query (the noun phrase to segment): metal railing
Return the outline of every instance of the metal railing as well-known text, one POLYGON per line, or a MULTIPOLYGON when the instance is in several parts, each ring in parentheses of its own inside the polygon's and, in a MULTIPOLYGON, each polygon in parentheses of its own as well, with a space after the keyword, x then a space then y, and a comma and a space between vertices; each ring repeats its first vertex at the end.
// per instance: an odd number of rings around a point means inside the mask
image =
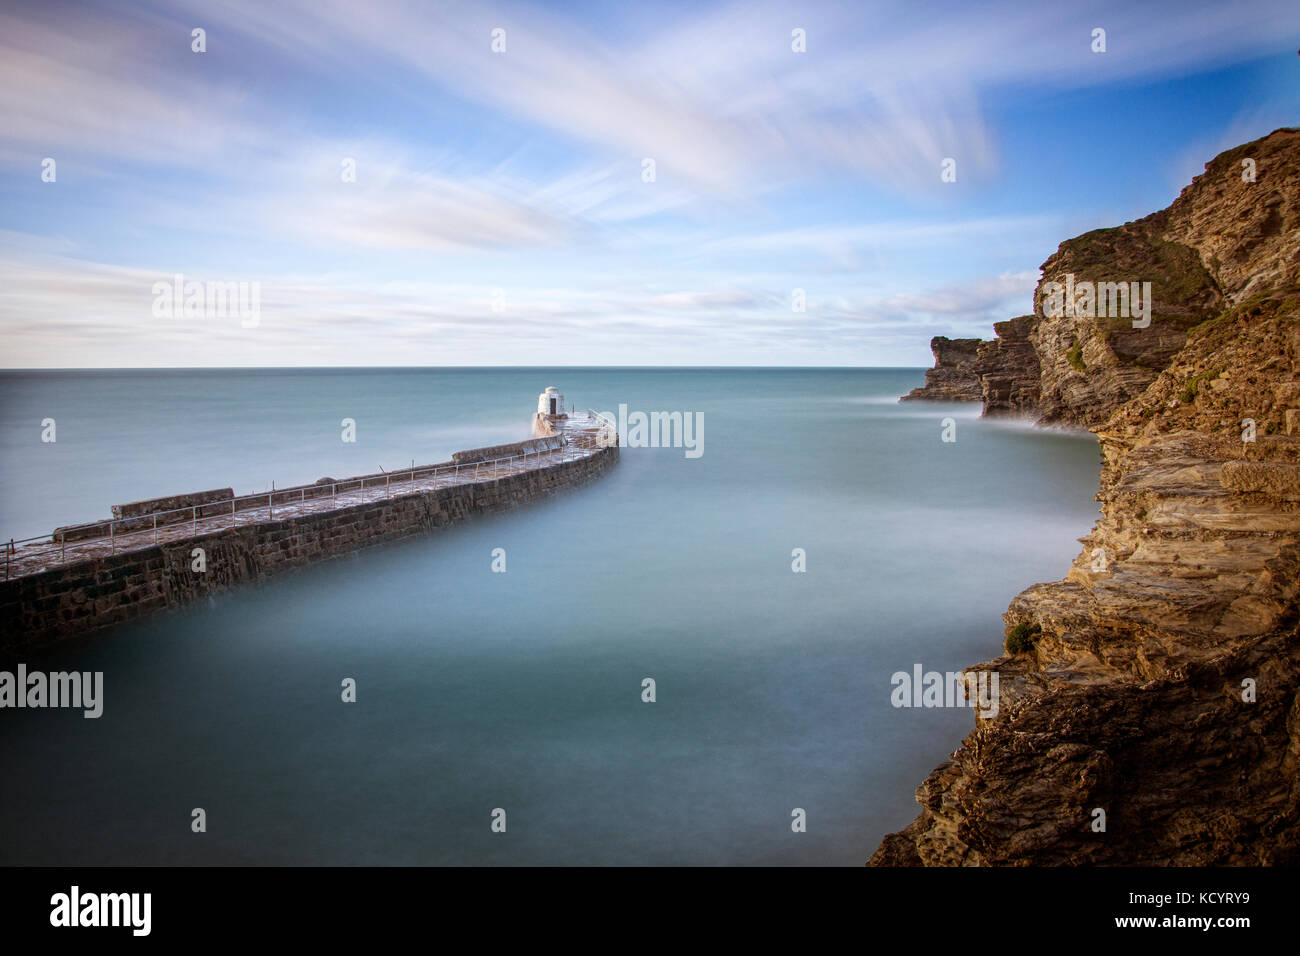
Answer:
POLYGON ((67 563, 69 551, 73 561, 103 553, 105 540, 109 554, 155 544, 162 540, 179 540, 197 535, 200 523, 215 531, 274 519, 277 505, 292 515, 328 510, 392 497, 394 486, 404 484, 414 491, 417 482, 432 481, 432 485, 421 490, 490 481, 553 464, 575 460, 602 446, 569 435, 560 449, 529 451, 485 461, 458 463, 452 462, 331 482, 297 486, 261 493, 234 497, 218 501, 67 527, 58 533, 5 541, 5 579, 67 563), (37 558, 58 553, 58 560, 28 570, 24 569, 37 558), (36 548, 34 543, 49 541, 57 535, 49 548, 36 548), (329 507, 311 507, 328 499, 329 507))
POLYGON ((590 448, 598 448, 607 447, 611 444, 617 444, 618 436, 617 423, 606 415, 589 408, 585 412, 599 426, 593 431, 583 431, 578 441, 581 447, 590 448), (606 434, 613 436, 613 443, 609 442, 606 434))

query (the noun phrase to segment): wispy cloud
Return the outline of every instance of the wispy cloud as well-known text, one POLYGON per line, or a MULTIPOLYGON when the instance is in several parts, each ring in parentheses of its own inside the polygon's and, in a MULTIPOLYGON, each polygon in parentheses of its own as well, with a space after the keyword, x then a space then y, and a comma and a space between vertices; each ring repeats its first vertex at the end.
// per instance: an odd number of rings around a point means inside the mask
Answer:
POLYGON ((215 154, 235 141, 266 145, 288 132, 235 77, 267 53, 322 76, 352 70, 363 84, 385 74, 410 85, 415 110, 419 83, 430 97, 444 90, 543 129, 632 158, 656 157, 663 179, 679 178, 710 194, 744 195, 817 167, 842 169, 895 185, 931 181, 939 158, 959 155, 968 176, 988 173, 997 156, 981 98, 1009 84, 1042 84, 1074 88, 1205 65, 1271 49, 1279 34, 1295 27, 1282 5, 1186 4, 1176 16, 1155 16, 1127 2, 1093 6, 1085 17, 1057 5, 1021 2, 939 6, 920 19, 911 3, 817 4, 792 11, 782 3, 743 3, 660 17, 648 37, 629 42, 619 30, 596 30, 561 12, 505 3, 441 3, 435 7, 394 0, 370 0, 363 13, 351 0, 232 0, 221 4, 184 0, 172 10, 143 13, 126 5, 93 13, 82 8, 0 18, 0 98, 14 141, 72 146, 131 157, 156 159, 215 154), (189 28, 199 23, 209 31, 211 54, 240 71, 201 70, 188 48, 189 28), (1089 55, 1089 32, 1095 25, 1109 30, 1105 60, 1089 55), (506 29, 507 52, 495 55, 488 44, 493 28, 506 29), (807 53, 792 53, 790 34, 795 27, 807 31, 807 53))
POLYGON ((66 364, 182 364, 199 366, 255 364, 266 356, 292 353, 308 364, 454 364, 472 362, 488 348, 501 359, 564 362, 584 353, 613 364, 643 364, 687 346, 706 363, 780 362, 783 351, 800 344, 816 349, 857 348, 865 340, 907 328, 924 332, 934 323, 949 324, 956 315, 974 321, 993 305, 1033 287, 1031 276, 993 276, 966 284, 885 296, 828 296, 810 303, 807 312, 793 312, 785 290, 769 287, 663 292, 623 285, 579 291, 518 287, 502 291, 464 284, 413 280, 381 283, 345 277, 187 274, 187 281, 261 282, 261 317, 254 328, 242 327, 237 318, 157 318, 153 313, 154 283, 172 281, 172 274, 52 256, 0 255, 0 336, 6 341, 13 366, 49 366, 54 353, 66 364), (168 362, 156 362, 159 342, 167 346, 168 362))
POLYGON ((267 202, 259 211, 267 228, 288 233, 301 241, 338 243, 382 249, 442 250, 555 244, 563 240, 572 228, 561 218, 524 198, 512 197, 490 183, 417 173, 395 166, 369 164, 355 183, 335 182, 314 190, 305 190, 267 202))
MULTIPOLYGON (((1082 13, 1044 2, 942 3, 717 3, 629 9, 404 0, 162 1, 145 5, 109 0, 93 7, 16 3, 0 14, 0 200, 0 332, 13 365, 484 362, 922 361, 929 334, 987 331, 987 322, 1023 311, 1033 267, 1080 221, 1112 214, 1097 203, 1069 209, 1061 170, 1017 164, 1004 127, 1008 104, 1044 111, 1053 93, 1094 89, 1100 117, 1143 79, 1186 75, 1260 56, 1297 31, 1285 3, 1101 3, 1082 13), (263 282, 263 322, 254 330, 153 319, 149 288, 179 270, 198 278, 263 282), (58 185, 38 182, 43 156, 58 157, 58 185), (958 185, 940 184, 939 162, 957 159, 958 185), (1105 57, 1089 52, 1094 27, 1108 31, 1105 57), (190 29, 207 29, 207 53, 190 52, 190 29), (791 310, 793 287, 806 289, 808 312, 791 310), (341 180, 342 160, 356 159, 356 182, 341 180), (807 52, 790 49, 793 29, 806 31, 807 52), (491 51, 493 29, 505 29, 506 52, 491 51), (644 159, 656 162, 653 182, 642 177, 644 159), (1033 183, 1007 182, 1013 169, 1033 183)), ((1198 143, 1248 137, 1278 106, 1240 109, 1238 130, 1188 132, 1185 147, 1143 144, 1148 165, 1180 168, 1210 158, 1198 143)), ((1067 116, 1058 130, 1018 129, 1020 143, 1079 135, 1067 116)))
POLYGON ((44 155, 68 149, 83 157, 217 167, 232 149, 251 148, 273 149, 284 131, 249 121, 242 115, 245 95, 227 76, 187 68, 189 29, 139 11, 99 10, 78 6, 0 12, 0 114, 6 119, 1 157, 10 162, 32 162, 32 149, 44 155))
POLYGON ((901 313, 947 316, 960 316, 976 320, 985 320, 991 315, 1006 315, 1008 303, 1018 299, 1026 312, 1032 305, 1032 294, 1040 274, 1036 270, 977 278, 971 281, 947 285, 920 293, 898 293, 887 298, 887 304, 901 313))

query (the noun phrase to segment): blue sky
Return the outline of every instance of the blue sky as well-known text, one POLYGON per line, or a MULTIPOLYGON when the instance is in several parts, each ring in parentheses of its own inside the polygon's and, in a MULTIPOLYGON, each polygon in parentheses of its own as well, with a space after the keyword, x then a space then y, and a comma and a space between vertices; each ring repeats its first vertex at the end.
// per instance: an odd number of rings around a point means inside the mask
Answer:
POLYGON ((1174 3, 518 4, 327 0, 7 5, 0 15, 0 364, 9 367, 263 365, 928 365, 930 336, 990 335, 991 322, 1028 312, 1039 265, 1064 238, 1161 209, 1219 151, 1300 121, 1300 15, 1291 3, 1174 3), (261 283, 260 317, 254 326, 233 317, 157 318, 152 287, 178 273, 197 281, 261 283), (206 30, 206 53, 191 51, 192 28, 206 30), (957 182, 941 182, 940 164, 955 158, 957 182), (806 31, 806 53, 790 49, 793 29, 806 31), (56 181, 41 181, 43 159, 56 160, 56 181), (1106 53, 1091 51, 1096 27, 1106 30, 1106 53), (491 50, 493 29, 505 29, 506 51, 491 50), (346 158, 356 160, 356 182, 340 176, 346 158), (805 290, 806 311, 792 309, 794 289, 805 290), (655 160, 655 181, 642 180, 644 159, 655 160))

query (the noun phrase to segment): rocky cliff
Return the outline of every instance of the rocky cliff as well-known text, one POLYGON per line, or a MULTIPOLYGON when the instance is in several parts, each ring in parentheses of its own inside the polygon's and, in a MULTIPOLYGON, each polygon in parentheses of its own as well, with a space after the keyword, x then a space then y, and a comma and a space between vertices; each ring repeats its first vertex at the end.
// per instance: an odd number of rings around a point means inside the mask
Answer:
POLYGON ((1040 365, 1032 338, 1035 320, 1033 315, 1020 317, 995 324, 997 338, 980 346, 977 361, 977 371, 981 384, 981 397, 984 404, 984 414, 990 416, 1013 416, 1021 414, 1025 408, 1037 407, 1041 386, 1040 365))
POLYGON ((982 395, 981 381, 974 368, 978 350, 983 343, 978 338, 952 339, 942 336, 937 336, 931 339, 930 347, 935 360, 934 368, 926 371, 926 386, 915 388, 900 401, 926 400, 933 401, 979 401, 982 395))
MULTIPOLYGON (((1091 427, 1103 424, 1122 404, 1142 394, 1183 347, 1189 330, 1256 292, 1284 288, 1300 278, 1300 241, 1295 224, 1300 216, 1300 130, 1285 129, 1217 156, 1169 208, 1115 228, 1095 230, 1064 242, 1041 266, 1042 275, 1033 297, 1034 314, 995 325, 996 338, 975 348, 975 358, 962 364, 961 375, 978 379, 986 414, 1024 415, 1045 423, 1091 427), (1070 302, 1064 314, 1051 315, 1049 291, 1053 283, 1094 293, 1070 302), (1145 314, 1138 316, 1129 295, 1135 283, 1140 294, 1149 282, 1149 298, 1139 295, 1145 314)), ((949 371, 909 394, 908 398, 951 399, 949 371)))
POLYGON ((1300 256, 1300 131, 1284 130, 1216 157, 1167 211, 1104 233, 1105 249, 1093 249, 1098 232, 1065 243, 1043 269, 1086 276, 1101 259, 1153 278, 1152 323, 1145 330, 1065 317, 1034 319, 1028 336, 1040 366, 1036 415, 1048 421, 1091 422, 1100 415, 1102 514, 1064 580, 1027 588, 1004 614, 1007 654, 970 670, 999 672, 1001 704, 917 790, 922 813, 904 831, 886 837, 870 861, 874 865, 1300 864, 1300 256), (1053 358, 1072 339, 1086 370, 1053 358), (1253 159, 1256 182, 1243 181, 1244 159, 1253 159))

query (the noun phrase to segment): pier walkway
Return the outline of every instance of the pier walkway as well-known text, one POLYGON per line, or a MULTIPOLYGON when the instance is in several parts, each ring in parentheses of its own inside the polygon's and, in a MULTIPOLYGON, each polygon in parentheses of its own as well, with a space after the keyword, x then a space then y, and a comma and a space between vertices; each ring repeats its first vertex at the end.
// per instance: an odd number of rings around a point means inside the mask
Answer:
POLYGON ((42 537, 5 541, 5 581, 92 559, 148 548, 162 543, 184 541, 200 535, 349 508, 369 502, 456 486, 483 483, 592 456, 609 440, 611 424, 591 411, 560 419, 552 424, 553 435, 562 438, 561 446, 552 450, 519 453, 481 461, 456 461, 282 489, 181 508, 95 522, 42 537))

